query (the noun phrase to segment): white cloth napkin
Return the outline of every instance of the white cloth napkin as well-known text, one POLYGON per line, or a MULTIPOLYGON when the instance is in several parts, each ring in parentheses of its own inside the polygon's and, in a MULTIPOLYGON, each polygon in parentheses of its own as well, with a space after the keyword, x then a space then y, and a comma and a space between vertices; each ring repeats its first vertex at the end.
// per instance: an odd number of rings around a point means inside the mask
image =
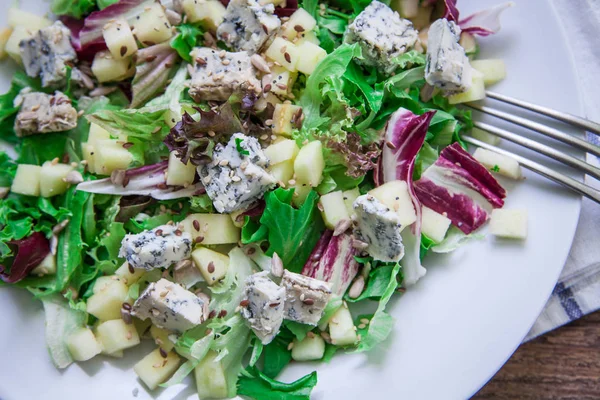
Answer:
MULTIPOLYGON (((551 297, 526 338, 527 341, 599 309, 600 309, 600 205, 584 198, 577 230, 572 247, 565 266, 551 297)), ((600 121, 600 48, 598 40, 600 36, 600 0, 551 0, 569 42, 586 117, 595 121, 600 121)), ((600 137, 587 132, 588 140, 600 146, 600 137)), ((600 159, 594 156, 588 155, 588 161, 600 166, 600 159)), ((600 189, 600 183, 592 178, 587 178, 586 182, 600 189)))

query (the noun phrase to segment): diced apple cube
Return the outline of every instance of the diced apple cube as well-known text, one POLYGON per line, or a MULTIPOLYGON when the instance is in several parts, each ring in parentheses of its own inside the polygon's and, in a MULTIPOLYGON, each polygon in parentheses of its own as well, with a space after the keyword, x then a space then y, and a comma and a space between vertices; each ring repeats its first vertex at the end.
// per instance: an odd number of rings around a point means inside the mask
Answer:
POLYGON ((266 51, 265 55, 273 61, 277 62, 286 68, 290 71, 295 72, 298 59, 303 56, 298 51, 294 44, 280 37, 276 37, 266 51))
POLYGON ((212 285, 218 282, 225 277, 226 274, 229 267, 229 256, 217 252, 201 246, 192 252, 192 258, 208 285, 212 285))
POLYGON ((106 352, 111 353, 133 347, 140 343, 140 338, 133 324, 126 324, 121 318, 100 323, 97 328, 97 337, 103 348, 106 352))
POLYGON ((520 164, 514 159, 510 157, 482 148, 477 148, 473 156, 478 161, 491 171, 513 179, 522 179, 523 177, 520 164))
POLYGON ((167 173, 167 179, 166 181, 167 185, 182 186, 187 186, 192 184, 194 180, 196 173, 196 166, 189 162, 185 164, 177 157, 175 152, 171 152, 169 156, 168 166, 167 173))
POLYGON ((272 79, 267 82, 265 86, 270 84, 271 86, 269 93, 273 93, 273 94, 286 97, 291 93, 294 84, 297 78, 297 72, 292 72, 284 67, 275 65, 271 69, 271 74, 272 79))
POLYGON ((150 334, 159 348, 161 348, 167 352, 171 351, 174 347, 174 343, 168 337, 173 334, 172 332, 162 328, 159 328, 153 324, 150 328, 150 334))
POLYGON ((296 179, 302 182, 306 182, 314 187, 318 186, 322 179, 323 172, 325 165, 322 148, 322 144, 319 140, 314 140, 301 148, 294 162, 294 167, 296 179))
POLYGON ((138 49, 138 47, 135 39, 127 21, 123 19, 117 19, 110 22, 103 27, 103 36, 106 44, 113 58, 117 60, 127 57, 135 53, 138 49))
POLYGON ((477 51, 477 43, 475 37, 471 34, 467 32, 462 32, 461 35, 459 43, 464 49, 466 54, 468 55, 475 54, 477 51))
POLYGON ((217 353, 211 350, 210 350, 195 369, 194 373, 197 387, 198 395, 200 399, 223 399, 228 397, 226 378, 224 369, 220 361, 216 361, 217 353))
POLYGON ((6 43, 5 48, 4 48, 6 52, 13 60, 19 64, 23 63, 22 62, 19 44, 21 40, 27 39, 31 37, 36 31, 36 30, 24 27, 26 26, 19 25, 13 29, 11 34, 6 43))
POLYGON ((93 293, 94 294, 98 293, 104 290, 108 285, 112 284, 115 280, 119 280, 119 279, 112 275, 108 276, 103 276, 99 277, 95 280, 94 285, 92 289, 93 293))
POLYGON ((472 84, 469 90, 465 92, 456 94, 449 97, 448 98, 450 104, 456 104, 472 102, 484 99, 486 97, 484 84, 483 75, 476 70, 472 70, 472 84))
POLYGON ((231 243, 237 243, 240 239, 240 229, 234 225, 230 217, 225 214, 192 214, 185 218, 183 222, 184 232, 189 232, 194 240, 198 239, 201 235, 202 239, 201 243, 205 245, 226 244, 231 243))
POLYGON ((311 32, 303 32, 297 36, 295 43, 298 46, 302 45, 303 43, 308 42, 312 43, 316 45, 320 45, 320 41, 316 35, 313 31, 309 31, 311 32))
POLYGON ((107 140, 112 139, 110 132, 106 130, 100 126, 94 123, 91 123, 90 126, 87 142, 89 144, 95 146, 97 145, 98 141, 103 140, 107 140))
POLYGON ((56 260, 55 256, 49 253, 43 260, 40 264, 33 269, 30 274, 36 276, 52 275, 56 273, 56 260))
POLYGON ((284 26, 283 35, 286 39, 291 41, 297 37, 299 33, 311 31, 315 28, 316 24, 315 18, 303 8, 298 8, 290 17, 288 21, 284 26))
POLYGON ((471 66, 481 73, 483 74, 483 80, 485 86, 489 86, 494 84, 506 78, 506 67, 504 61, 501 59, 482 59, 480 60, 475 60, 471 62, 471 66))
POLYGON ((273 107, 278 104, 282 104, 283 102, 281 99, 271 92, 268 92, 267 94, 260 97, 259 98, 256 102, 254 107, 257 112, 261 112, 265 110, 269 104, 273 105, 273 107))
POLYGON ((119 59, 115 59, 109 51, 101 51, 95 54, 91 69, 94 75, 100 83, 112 81, 117 81, 124 80, 130 72, 131 64, 131 58, 127 57, 119 59))
POLYGON ((104 286, 101 290, 89 297, 87 303, 87 312, 92 315, 101 320, 111 320, 121 318, 121 312, 122 304, 128 300, 128 288, 123 281, 113 279, 113 282, 110 282, 104 286))
POLYGON ((12 183, 11 190, 14 193, 31 196, 40 196, 40 179, 42 167, 35 165, 23 164, 19 164, 17 168, 15 176, 12 183))
POLYGON ((164 42, 173 36, 173 32, 162 5, 159 3, 155 3, 144 9, 146 10, 139 15, 132 25, 133 32, 139 41, 148 46, 164 42))
POLYGON ((68 173, 71 172, 74 168, 67 164, 54 164, 50 162, 43 163, 40 173, 40 193, 42 197, 50 197, 62 194, 68 189, 69 185, 65 180, 68 173))
POLYGON ((368 192, 382 203, 398 214, 403 229, 415 222, 417 218, 413 203, 408 190, 408 186, 406 182, 398 180, 394 181, 390 181, 368 192))
POLYGON ((87 167, 88 171, 92 173, 96 173, 95 163, 96 157, 96 151, 94 146, 84 141, 81 145, 82 155, 83 153, 83 158, 87 163, 87 167))
POLYGON ((247 210, 240 210, 230 213, 229 215, 231 218, 234 225, 239 228, 242 228, 245 223, 245 219, 244 214, 247 210))
POLYGON ((504 238, 515 239, 526 239, 528 230, 527 223, 527 213, 525 210, 509 209, 494 209, 492 212, 490 222, 490 233, 493 235, 504 238))
POLYGON ((288 136, 292 134, 293 130, 297 129, 296 123, 291 122, 294 120, 301 109, 301 107, 296 105, 288 104, 276 104, 273 115, 273 133, 288 136))
POLYGON ((296 184, 293 186, 294 192, 292 199, 293 204, 297 207, 301 207, 308 195, 312 189, 312 186, 308 183, 306 183, 296 180, 296 184))
POLYGON ((325 351, 325 343, 322 337, 319 335, 312 334, 312 335, 306 337, 301 341, 294 340, 294 343, 291 354, 292 358, 296 361, 313 361, 322 359, 325 351))
POLYGON ((419 0, 393 0, 390 4, 391 8, 399 13, 401 17, 412 20, 413 18, 417 16, 419 7, 419 0))
POLYGON ((334 230, 340 221, 349 221, 350 217, 347 211, 342 191, 336 191, 324 195, 319 199, 321 214, 327 228, 334 230))
POLYGON ((189 22, 201 22, 208 28, 213 31, 216 31, 217 27, 222 23, 226 10, 225 6, 218 0, 183 0, 182 5, 184 12, 187 17, 189 22))
POLYGON ((501 138, 481 129, 474 127, 471 131, 470 133, 473 138, 477 139, 495 146, 501 143, 501 138))
POLYGON ((168 380, 175 372, 179 366, 180 362, 180 357, 175 352, 171 351, 167 353, 166 357, 162 356, 160 348, 157 348, 137 363, 135 364, 133 369, 138 376, 150 390, 154 390, 162 383, 168 380))
POLYGON ((125 262, 115 271, 115 275, 121 279, 125 284, 130 286, 138 281, 144 274, 147 271, 143 269, 138 269, 130 267, 129 263, 125 262))
POLYGON ((275 144, 270 145, 263 151, 269 160, 272 165, 278 164, 287 161, 295 159, 300 149, 297 145, 295 140, 289 139, 284 139, 275 144))
POLYGON ((286 0, 259 0, 258 3, 262 6, 269 4, 272 4, 276 6, 278 5, 282 5, 285 1, 286 0))
POLYGON ((271 165, 269 169, 270 172, 274 177, 277 182, 282 182, 285 184, 293 178, 294 170, 294 161, 291 159, 286 161, 279 163, 275 165, 271 165))
POLYGON ((433 6, 423 6, 421 5, 418 9, 416 16, 411 19, 413 23, 414 28, 419 31, 424 28, 430 25, 432 12, 433 12, 433 6))
POLYGON ((354 345, 358 339, 351 314, 348 308, 344 305, 337 310, 332 316, 329 321, 329 331, 332 343, 337 346, 354 345))
POLYGON ((360 192, 358 188, 353 188, 355 189, 348 190, 343 192, 343 197, 345 206, 348 213, 351 217, 355 213, 353 205, 355 200, 360 196, 360 192))
POLYGON ((19 9, 15 7, 11 7, 8 11, 8 25, 13 29, 19 26, 24 26, 28 29, 33 31, 37 31, 48 26, 52 25, 52 21, 48 19, 26 11, 19 9))
POLYGON ((119 143, 115 140, 99 140, 96 150, 95 157, 95 165, 96 173, 103 175, 110 175, 114 170, 121 169, 127 169, 133 160, 132 154, 119 143))
POLYGON ((307 75, 312 74, 318 64, 327 56, 327 52, 322 48, 317 45, 307 41, 306 41, 301 44, 297 46, 297 50, 303 56, 298 59, 296 66, 297 70, 307 75))
POLYGON ((4 28, 0 30, 0 60, 2 60, 7 57, 6 46, 8 41, 12 33, 12 29, 8 28, 4 28))
POLYGON ((91 330, 86 327, 77 330, 68 336, 66 342, 69 352, 75 361, 86 361, 101 353, 102 351, 102 347, 91 330))
POLYGON ((450 226, 451 220, 445 216, 436 212, 431 209, 427 207, 423 206, 422 209, 422 222, 421 227, 422 233, 432 240, 436 243, 440 243, 444 240, 446 233, 450 226))

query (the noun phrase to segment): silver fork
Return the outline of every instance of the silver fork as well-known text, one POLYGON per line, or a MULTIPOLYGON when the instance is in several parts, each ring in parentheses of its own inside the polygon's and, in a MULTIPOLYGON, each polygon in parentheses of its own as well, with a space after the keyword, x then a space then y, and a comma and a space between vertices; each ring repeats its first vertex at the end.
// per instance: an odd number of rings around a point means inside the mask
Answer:
MULTIPOLYGON (((600 191, 584 183, 556 171, 551 168, 475 138, 464 135, 463 140, 467 143, 499 153, 512 158, 519 162, 522 166, 558 183, 600 204, 600 191)), ((567 154, 549 146, 482 122, 475 121, 473 126, 549 157, 595 178, 600 180, 600 169, 582 160, 567 154)), ((537 132, 586 152, 600 157, 600 147, 574 136, 554 128, 484 105, 470 103, 465 105, 470 108, 537 132)), ((600 124, 577 116, 527 102, 494 92, 486 91, 487 98, 493 99, 555 119, 600 136, 600 124)))

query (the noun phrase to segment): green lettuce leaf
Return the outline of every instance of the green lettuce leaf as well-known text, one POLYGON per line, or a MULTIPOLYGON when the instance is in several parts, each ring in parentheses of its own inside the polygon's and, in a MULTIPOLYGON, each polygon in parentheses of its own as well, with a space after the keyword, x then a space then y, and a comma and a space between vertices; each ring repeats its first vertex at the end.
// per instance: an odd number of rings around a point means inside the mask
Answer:
POLYGON ((200 46, 203 42, 203 36, 204 32, 201 26, 197 24, 184 23, 176 27, 178 34, 171 40, 170 45, 178 53, 181 58, 189 63, 192 63, 190 53, 194 47, 200 46))
POLYGON ((291 340, 287 339, 287 341, 280 333, 272 342, 265 346, 263 350, 264 358, 264 362, 263 373, 270 378, 275 379, 279 374, 291 361, 291 351, 287 349, 288 346, 291 340))
POLYGON ((394 263, 389 265, 384 265, 372 268, 369 274, 366 286, 360 296, 356 298, 351 298, 346 293, 345 300, 348 302, 358 302, 366 299, 379 300, 385 295, 387 289, 390 285, 392 279, 396 280, 396 276, 392 272, 395 267, 394 263))
POLYGON ((68 16, 73 17, 77 19, 81 19, 85 16, 92 12, 96 7, 96 2, 93 0, 53 0, 51 6, 51 10, 55 15, 60 16, 68 16))
POLYGON ((289 384, 276 381, 270 378, 256 368, 250 367, 245 370, 238 383, 238 394, 256 399, 265 400, 310 400, 310 395, 317 382, 317 373, 313 372, 289 384))

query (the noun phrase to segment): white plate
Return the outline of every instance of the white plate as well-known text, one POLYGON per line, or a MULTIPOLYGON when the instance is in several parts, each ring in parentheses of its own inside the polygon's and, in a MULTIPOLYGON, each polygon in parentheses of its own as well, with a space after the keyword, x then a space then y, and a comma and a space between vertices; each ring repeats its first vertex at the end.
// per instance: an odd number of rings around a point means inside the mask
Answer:
MULTIPOLYGON (((520 183, 504 182, 509 190, 506 208, 527 208, 529 215, 529 237, 525 243, 496 241, 491 238, 468 246, 447 257, 428 258, 426 262, 428 275, 401 298, 391 302, 390 310, 397 320, 395 332, 384 345, 369 354, 336 356, 329 365, 293 365, 283 374, 282 380, 291 380, 316 368, 320 375, 314 399, 465 399, 474 393, 491 378, 517 347, 534 322, 550 294, 567 256, 577 223, 581 200, 564 189, 528 173, 527 180, 520 183)), ((130 368, 150 347, 129 351, 123 360, 97 359, 59 372, 52 367, 44 346, 43 313, 40 306, 26 292, 8 289, 0 292, 3 314, 0 328, 0 396, 2 400, 51 399, 116 399, 133 398, 132 389, 139 388, 138 398, 151 398, 130 368)), ((482 58, 499 57, 506 59, 509 77, 494 90, 569 112, 580 112, 571 58, 559 27, 557 17, 546 0, 527 0, 508 10, 503 17, 503 29, 498 35, 482 40, 482 58)), ((184 399, 194 394, 193 381, 189 387, 174 387, 154 395, 161 399, 184 399)), ((498 0, 461 0, 459 5, 463 14, 495 4, 498 0)), ((26 8, 33 10, 42 3, 26 3, 26 8)), ((4 10, 13 1, 2 0, 4 10)), ((7 67, 3 63, 1 68, 6 75, 7 67)))

